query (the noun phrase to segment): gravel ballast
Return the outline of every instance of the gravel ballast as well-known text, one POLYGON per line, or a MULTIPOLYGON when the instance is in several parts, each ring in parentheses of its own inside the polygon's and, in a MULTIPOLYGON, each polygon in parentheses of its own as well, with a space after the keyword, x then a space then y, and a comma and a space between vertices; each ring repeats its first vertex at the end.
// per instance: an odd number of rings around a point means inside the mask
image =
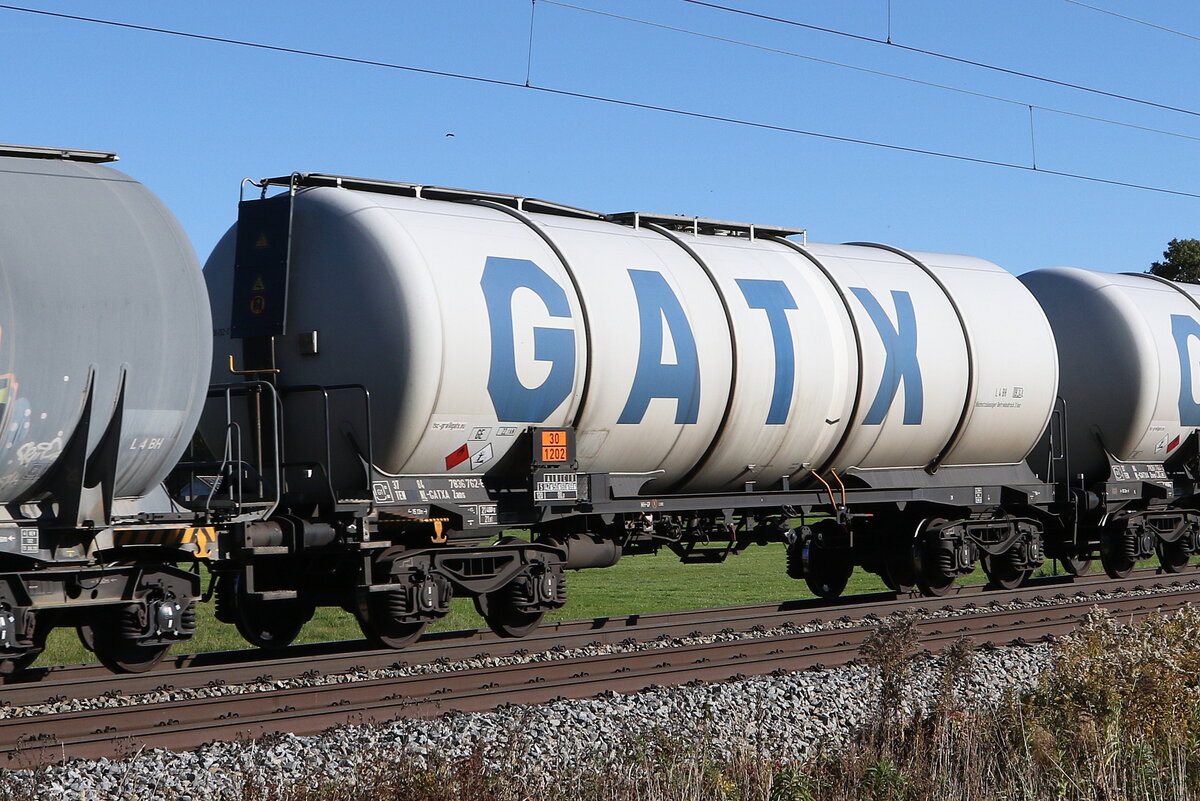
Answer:
MULTIPOLYGON (((536 706, 510 706, 488 713, 452 714, 430 721, 405 719, 382 726, 343 726, 315 737, 277 736, 254 742, 217 743, 184 753, 148 749, 121 760, 76 761, 42 770, 9 770, 0 781, 12 788, 36 788, 35 797, 90 800, 97 799, 240 799, 247 786, 274 788, 296 781, 353 783, 363 770, 387 760, 480 757, 486 769, 507 772, 518 770, 532 782, 587 765, 619 764, 640 741, 663 738, 702 743, 717 757, 745 748, 783 760, 803 759, 820 747, 841 743, 878 704, 878 671, 861 664, 828 670, 788 673, 708 684, 652 689, 632 694, 607 693, 592 699, 558 701, 536 706)), ((955 681, 960 697, 968 704, 993 704, 1009 691, 1031 688, 1050 660, 1051 645, 978 650, 971 665, 955 681)), ((940 657, 919 660, 911 680, 917 705, 927 703, 940 683, 940 657)))

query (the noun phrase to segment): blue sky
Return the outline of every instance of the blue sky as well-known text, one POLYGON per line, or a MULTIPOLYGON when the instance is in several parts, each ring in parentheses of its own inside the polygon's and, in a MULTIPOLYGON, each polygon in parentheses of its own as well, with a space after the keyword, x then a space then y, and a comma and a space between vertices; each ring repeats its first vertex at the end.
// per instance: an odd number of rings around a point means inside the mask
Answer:
POLYGON ((668 113, 560 94, 577 93, 790 129, 1020 165, 1076 174, 1200 195, 1200 4, 1178 0, 1088 0, 1086 4, 1177 31, 1172 33, 1063 0, 725 0, 724 5, 852 34, 852 38, 675 0, 441 0, 426 2, 146 2, 98 3, 45 0, 24 7, 480 77, 496 84, 271 51, 0 9, 0 64, 6 77, 0 141, 116 150, 121 167, 160 195, 184 224, 202 261, 233 218, 240 179, 300 171, 329 172, 527 195, 604 211, 643 210, 808 228, 811 241, 879 241, 907 248, 966 253, 989 259, 1016 273, 1061 264, 1111 271, 1144 271, 1173 237, 1200 237, 1200 199, 668 113), (916 53, 926 50, 1176 108, 1159 108, 916 53), (922 84, 863 71, 900 75, 922 84))

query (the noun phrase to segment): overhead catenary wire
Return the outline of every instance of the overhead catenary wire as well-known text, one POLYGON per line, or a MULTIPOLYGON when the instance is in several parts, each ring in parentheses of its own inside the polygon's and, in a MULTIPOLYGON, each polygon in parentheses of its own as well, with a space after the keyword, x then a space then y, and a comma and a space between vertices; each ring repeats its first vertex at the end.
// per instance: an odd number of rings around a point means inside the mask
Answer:
POLYGON ((1023 109, 1031 109, 1124 128, 1200 142, 1200 136, 1083 113, 941 83, 783 49, 622 14, 592 8, 558 0, 532 0, 544 4, 703 39, 848 70, 987 100, 1013 105, 1023 109))
POLYGON ((1087 9, 1160 31, 1200 42, 1200 36, 1151 22, 1104 8, 1076 0, 1063 0, 1066 2, 1087 9))
MULTIPOLYGON (((745 119, 617 98, 486 76, 435 69, 218 36, 5 4, 0 4, 0 10, 41 16, 267 51, 401 71, 410 73, 472 82, 478 84, 511 88, 697 119, 736 125, 761 130, 817 138, 829 141, 859 145, 962 162, 1010 169, 1072 179, 1104 185, 1199 199, 1200 193, 1065 171, 1038 168, 1032 165, 834 134, 745 119)), ((682 0, 708 5, 697 0, 682 0)))
POLYGON ((1200 111, 1158 102, 1027 72, 952 55, 929 49, 900 44, 894 41, 813 24, 725 5, 707 0, 679 0, 679 2, 761 20, 805 29, 860 41, 877 44, 952 62, 1096 95, 1186 115, 1200 117, 1200 111))

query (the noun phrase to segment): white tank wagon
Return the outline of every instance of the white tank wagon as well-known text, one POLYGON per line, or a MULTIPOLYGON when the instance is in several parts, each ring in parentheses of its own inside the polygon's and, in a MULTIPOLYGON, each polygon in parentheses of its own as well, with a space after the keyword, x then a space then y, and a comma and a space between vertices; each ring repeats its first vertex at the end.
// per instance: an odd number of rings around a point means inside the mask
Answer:
MULTIPOLYGON (((518 216, 496 207, 315 186, 295 194, 287 303, 289 337, 275 345, 281 379, 293 384, 366 384, 373 395, 374 463, 384 473, 481 476, 501 460, 527 426, 573 426, 582 471, 653 474, 656 491, 703 492, 740 488, 749 480, 766 489, 800 485, 812 470, 852 471, 869 485, 873 470, 1020 464, 1040 436, 1053 407, 1058 369, 1050 330, 1032 297, 1012 275, 983 260, 864 245, 796 245, 760 228, 754 237, 675 231, 648 214, 613 220, 533 211, 518 216)), ((206 264, 217 328, 213 377, 227 379, 230 354, 241 365, 241 342, 229 339, 235 232, 230 231, 206 264)))
MULTIPOLYGON (((1011 274, 984 260, 868 244, 820 245, 797 239, 792 229, 637 213, 606 215, 530 199, 334 176, 300 174, 264 182, 264 199, 248 201, 204 268, 214 312, 214 383, 235 382, 230 392, 263 396, 228 419, 223 396, 204 428, 215 452, 283 453, 275 479, 269 458, 239 475, 281 508, 351 513, 353 503, 370 504, 370 534, 393 545, 361 582, 356 610, 368 634, 397 645, 445 610, 451 593, 470 593, 495 629, 510 634, 561 601, 559 567, 605 566, 623 554, 670 547, 687 560, 720 559, 753 541, 793 541, 789 570, 823 596, 839 594, 855 563, 881 573, 897 588, 917 584, 940 593, 982 561, 998 582, 1014 585, 1042 561, 1041 524, 1028 515, 1051 494, 1024 462, 1055 408, 1058 365, 1051 330, 1033 297, 1011 274), (518 553, 522 564, 544 560, 544 584, 505 585, 482 551, 461 551, 452 558, 489 577, 490 585, 447 566, 449 544, 471 549, 508 527, 532 527, 533 546, 503 541, 485 554, 518 553), (254 443, 228 443, 228 432, 270 429, 275 406, 281 409, 278 442, 268 433, 254 443), (812 528, 787 522, 819 505, 833 517, 812 528), (725 549, 696 547, 719 536, 730 541, 725 549), (735 511, 747 498, 769 512, 735 511), (375 582, 390 581, 386 605, 375 582), (267 198, 267 186, 287 187, 286 193, 267 198), (241 385, 231 369, 256 379, 241 385)), ((357 538, 361 527, 325 516, 322 526, 288 521, 252 545, 295 553, 357 538)), ((297 587, 297 573, 317 588, 314 565, 297 560, 255 563, 257 587, 349 606, 344 597, 297 587)), ((262 641, 284 639, 312 609, 282 614, 295 625, 268 630, 267 613, 234 621, 262 641)), ((248 587, 247 573, 227 584, 248 587)))
POLYGON ((1200 544, 1196 521, 1174 509, 1147 515, 1146 491, 1159 496, 1159 500, 1175 500, 1176 492, 1169 474, 1183 470, 1193 471, 1196 454, 1195 432, 1200 425, 1200 287, 1174 283, 1146 274, 1113 274, 1065 267, 1032 271, 1019 277, 1042 305, 1054 331, 1062 367, 1060 393, 1065 405, 1065 424, 1060 441, 1050 444, 1048 434, 1032 461, 1040 470, 1057 455, 1066 454, 1075 492, 1083 506, 1101 516, 1098 542, 1090 542, 1111 574, 1129 573, 1136 561, 1156 555, 1169 569, 1181 569, 1200 544))
POLYGON ((168 511, 153 494, 191 440, 202 406, 211 351, 210 320, 197 256, 174 217, 146 187, 102 163, 116 158, 108 153, 0 145, 0 441, 0 562, 5 566, 0 584, 0 668, 9 669, 35 657, 52 624, 80 625, 102 658, 119 667, 136 668, 154 660, 173 641, 189 636, 196 577, 173 569, 98 568, 96 560, 121 560, 122 546, 137 535, 181 529, 186 520, 147 522, 139 513, 168 511), (95 591, 81 594, 78 587, 93 582, 95 591))

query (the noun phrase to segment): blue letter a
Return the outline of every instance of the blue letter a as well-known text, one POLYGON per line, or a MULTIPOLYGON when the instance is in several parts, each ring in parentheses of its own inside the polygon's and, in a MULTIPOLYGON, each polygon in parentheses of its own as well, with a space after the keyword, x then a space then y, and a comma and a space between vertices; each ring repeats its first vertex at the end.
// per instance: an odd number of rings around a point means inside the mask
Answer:
POLYGON ((697 421, 700 398, 700 375, 697 349, 691 328, 677 297, 660 272, 629 269, 629 273, 638 305, 640 340, 637 370, 627 402, 618 420, 619 424, 640 423, 652 398, 677 398, 676 424, 691 424, 697 421), (664 320, 669 328, 676 355, 676 364, 663 364, 664 320))
POLYGON ((877 425, 882 423, 890 408, 902 380, 905 387, 903 425, 917 425, 921 423, 923 412, 923 392, 921 372, 917 357, 917 329, 913 305, 908 292, 892 290, 891 294, 896 311, 897 323, 895 327, 873 295, 865 288, 851 286, 851 290, 863 306, 877 329, 886 354, 886 358, 879 387, 873 402, 863 421, 863 425, 877 425))

